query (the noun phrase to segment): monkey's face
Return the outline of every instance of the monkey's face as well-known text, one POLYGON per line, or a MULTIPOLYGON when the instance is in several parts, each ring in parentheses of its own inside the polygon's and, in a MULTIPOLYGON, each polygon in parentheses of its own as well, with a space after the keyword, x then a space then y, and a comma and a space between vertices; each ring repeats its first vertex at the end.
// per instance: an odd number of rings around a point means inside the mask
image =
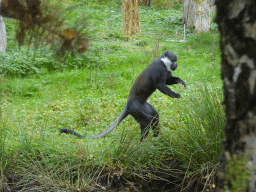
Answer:
POLYGON ((168 50, 164 52, 163 57, 167 57, 171 62, 171 63, 170 67, 173 72, 177 67, 177 61, 178 59, 176 54, 168 50))
POLYGON ((171 69, 173 72, 177 67, 177 60, 172 60, 171 69))

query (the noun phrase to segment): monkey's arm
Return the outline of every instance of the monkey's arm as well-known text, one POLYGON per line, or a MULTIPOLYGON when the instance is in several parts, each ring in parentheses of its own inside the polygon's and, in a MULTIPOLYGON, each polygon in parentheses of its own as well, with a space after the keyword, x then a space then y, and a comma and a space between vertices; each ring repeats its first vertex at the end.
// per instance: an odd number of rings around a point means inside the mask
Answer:
POLYGON ((166 85, 171 85, 175 84, 180 83, 183 85, 184 85, 185 89, 187 87, 186 83, 181 79, 178 77, 171 77, 166 80, 166 85))
POLYGON ((180 98, 180 95, 176 93, 175 93, 163 83, 161 83, 157 85, 156 88, 164 94, 165 94, 171 97, 176 98, 180 98))

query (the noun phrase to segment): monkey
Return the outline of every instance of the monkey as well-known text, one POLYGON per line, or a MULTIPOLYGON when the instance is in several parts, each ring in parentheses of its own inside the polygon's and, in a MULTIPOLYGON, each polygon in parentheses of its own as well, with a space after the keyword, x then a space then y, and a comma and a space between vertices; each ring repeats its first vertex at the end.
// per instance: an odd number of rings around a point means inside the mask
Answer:
POLYGON ((129 115, 130 115, 140 124, 141 134, 140 140, 143 141, 148 135, 150 126, 152 128, 154 137, 158 137, 159 133, 159 114, 153 106, 146 101, 156 89, 168 96, 174 98, 180 98, 179 94, 172 91, 167 85, 171 85, 179 83, 187 87, 186 83, 178 77, 173 77, 172 73, 177 67, 177 61, 178 59, 176 54, 168 50, 156 59, 145 69, 144 69, 136 79, 130 90, 128 97, 127 102, 123 110, 119 116, 115 121, 108 129, 101 133, 97 135, 90 136, 86 136, 80 135, 72 130, 68 129, 61 129, 59 133, 68 133, 76 136, 80 138, 98 138, 106 135, 112 131, 119 123, 129 115))

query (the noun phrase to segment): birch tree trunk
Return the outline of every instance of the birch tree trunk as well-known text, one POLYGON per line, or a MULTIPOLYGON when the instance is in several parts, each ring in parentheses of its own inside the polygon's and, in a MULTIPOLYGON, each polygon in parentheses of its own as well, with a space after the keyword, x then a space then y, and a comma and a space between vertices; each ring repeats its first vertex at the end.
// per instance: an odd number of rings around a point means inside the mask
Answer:
POLYGON ((193 27, 195 27, 195 30, 200 33, 201 31, 205 32, 209 31, 210 27, 211 16, 213 11, 213 9, 211 5, 212 4, 212 0, 196 0, 198 1, 192 0, 185 0, 183 4, 183 20, 186 26, 193 27))
POLYGON ((218 174, 218 191, 224 191, 255 192, 256 186, 256 15, 256 2, 251 0, 216 0, 217 12, 216 23, 218 24, 221 36, 220 41, 222 56, 221 68, 222 78, 224 82, 224 101, 226 112, 225 139, 223 143, 224 149, 220 160, 220 164, 218 174))
MULTIPOLYGON (((7 41, 6 32, 5 25, 3 21, 1 14, 0 16, 0 51, 4 51, 4 52, 6 51, 7 41)), ((1 11, 1 0, 0 1, 0 13, 1 11)))

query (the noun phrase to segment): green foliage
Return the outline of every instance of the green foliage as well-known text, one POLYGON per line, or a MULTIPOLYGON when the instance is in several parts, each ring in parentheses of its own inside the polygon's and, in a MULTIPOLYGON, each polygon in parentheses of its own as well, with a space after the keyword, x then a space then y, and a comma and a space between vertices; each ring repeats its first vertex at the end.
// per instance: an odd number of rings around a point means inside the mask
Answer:
MULTIPOLYGON (((44 50, 41 52, 36 52, 31 49, 22 47, 21 49, 12 51, 11 52, 7 52, 2 55, 2 61, 0 64, 0 73, 4 74, 7 76, 17 76, 22 77, 34 75, 40 75, 44 74, 58 70, 63 70, 67 69, 80 68, 86 67, 91 68, 107 66, 108 60, 104 56, 99 54, 92 56, 74 56, 70 53, 65 54, 63 58, 59 61, 54 57, 54 53, 49 50, 48 51, 44 50)), ((119 48, 114 48, 117 49, 119 48)))
MULTIPOLYGON (((182 8, 170 9, 140 7, 141 15, 141 33, 129 38, 122 33, 122 15, 119 3, 103 1, 74 1, 78 6, 67 17, 71 22, 86 13, 90 27, 87 32, 91 40, 89 49, 85 55, 78 57, 68 53, 61 61, 53 57, 53 53, 46 48, 37 50, 22 47, 18 50, 13 35, 8 36, 8 50, 1 58, 0 69, 5 75, 5 86, 1 100, 2 116, 7 117, 2 125, 0 141, 4 144, 0 148, 3 159, 1 166, 3 171, 14 170, 21 179, 20 183, 38 182, 45 191, 67 191, 86 190, 91 181, 97 182, 103 172, 107 170, 110 178, 115 175, 121 175, 127 178, 131 176, 162 178, 153 172, 163 168, 169 173, 174 168, 169 162, 176 159, 182 162, 187 171, 187 179, 192 178, 194 174, 203 179, 205 169, 216 169, 221 149, 221 140, 223 136, 224 112, 221 103, 222 98, 221 94, 219 36, 215 31, 199 35, 194 34, 192 29, 187 29, 186 42, 182 43, 168 41, 183 39, 183 26, 180 20, 182 13, 182 8), (161 132, 159 138, 152 138, 151 131, 149 138, 142 143, 139 142, 140 134, 139 126, 132 117, 128 117, 112 132, 103 138, 95 139, 78 139, 71 135, 59 134, 59 128, 70 128, 82 134, 91 135, 101 133, 115 120, 123 109, 131 86, 140 72, 144 69, 165 50, 171 50, 178 55, 178 69, 172 74, 182 78, 188 85, 188 89, 184 89, 182 85, 174 85, 170 89, 181 94, 182 99, 172 99, 157 91, 151 96, 149 102, 159 111, 161 132)), ((13 34, 11 21, 7 20, 9 34, 13 34)))
POLYGON ((181 159, 185 167, 190 168, 196 170, 200 170, 200 167, 204 166, 208 166, 213 167, 218 163, 219 159, 219 155, 222 151, 222 141, 224 137, 223 133, 223 129, 225 122, 225 115, 223 107, 221 102, 222 100, 221 91, 218 89, 209 89, 205 84, 199 83, 197 85, 198 87, 193 88, 193 92, 186 96, 182 102, 181 100, 181 106, 177 113, 179 117, 177 118, 175 127, 179 127, 173 135, 173 140, 171 144, 173 148, 172 153, 175 157, 181 159))
POLYGON ((54 53, 50 52, 44 51, 40 53, 32 49, 23 47, 19 49, 15 49, 11 51, 8 51, 2 55, 2 61, 0 64, 0 72, 8 76, 22 76, 20 77, 28 76, 34 74, 40 75, 46 73, 48 69, 48 71, 50 71, 54 70, 54 66, 56 66, 56 60, 55 62, 53 58, 52 60, 53 54, 54 53))

